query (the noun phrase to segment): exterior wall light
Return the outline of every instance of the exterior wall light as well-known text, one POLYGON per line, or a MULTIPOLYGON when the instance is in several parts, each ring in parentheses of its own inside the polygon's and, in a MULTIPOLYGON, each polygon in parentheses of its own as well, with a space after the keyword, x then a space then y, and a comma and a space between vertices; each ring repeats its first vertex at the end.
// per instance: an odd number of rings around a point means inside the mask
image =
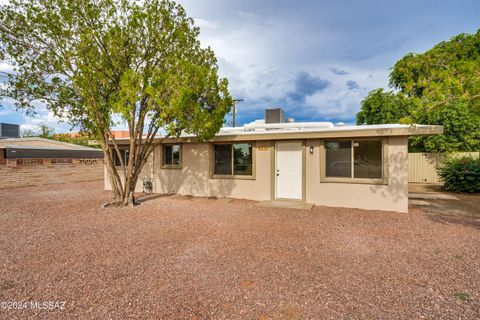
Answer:
POLYGON ((311 145, 309 150, 311 155, 312 154, 314 153, 314 147, 312 146, 311 145))

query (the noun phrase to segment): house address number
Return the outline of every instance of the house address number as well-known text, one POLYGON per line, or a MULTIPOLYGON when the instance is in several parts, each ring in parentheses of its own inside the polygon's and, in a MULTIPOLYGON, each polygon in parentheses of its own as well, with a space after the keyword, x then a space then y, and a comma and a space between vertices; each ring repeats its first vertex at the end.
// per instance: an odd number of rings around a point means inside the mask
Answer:
POLYGON ((269 149, 269 147, 267 146, 261 146, 256 148, 258 149, 256 150, 261 151, 268 151, 269 149))

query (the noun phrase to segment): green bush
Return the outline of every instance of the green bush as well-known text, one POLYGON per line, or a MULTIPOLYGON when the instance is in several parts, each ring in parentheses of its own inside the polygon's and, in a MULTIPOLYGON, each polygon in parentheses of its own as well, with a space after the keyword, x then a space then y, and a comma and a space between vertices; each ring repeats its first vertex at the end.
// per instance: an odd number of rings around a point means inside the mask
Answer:
POLYGON ((464 157, 462 158, 450 158, 438 169, 438 173, 443 183, 446 190, 459 192, 480 193, 480 158, 476 159, 468 157, 464 157))

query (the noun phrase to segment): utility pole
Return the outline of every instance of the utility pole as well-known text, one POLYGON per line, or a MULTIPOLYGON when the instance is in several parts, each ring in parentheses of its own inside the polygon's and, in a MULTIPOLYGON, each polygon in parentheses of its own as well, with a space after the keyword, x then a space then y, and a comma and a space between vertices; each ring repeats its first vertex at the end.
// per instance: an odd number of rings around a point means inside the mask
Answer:
POLYGON ((236 126, 235 121, 235 115, 237 111, 236 106, 237 103, 240 102, 245 101, 242 99, 235 99, 233 100, 234 104, 232 108, 232 127, 235 127, 236 126))

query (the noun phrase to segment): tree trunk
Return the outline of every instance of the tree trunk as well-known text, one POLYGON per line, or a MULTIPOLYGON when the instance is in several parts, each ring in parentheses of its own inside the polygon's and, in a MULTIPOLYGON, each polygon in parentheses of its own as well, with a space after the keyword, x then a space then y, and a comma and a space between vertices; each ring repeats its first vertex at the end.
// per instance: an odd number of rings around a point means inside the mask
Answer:
POLYGON ((124 193, 121 202, 121 206, 127 206, 131 207, 135 206, 135 199, 134 195, 135 189, 138 179, 138 174, 134 174, 133 176, 128 176, 124 183, 126 184, 125 192, 124 193))
MULTIPOLYGON (((118 172, 117 168, 113 162, 105 159, 107 172, 111 187, 113 196, 112 204, 118 207, 124 207, 128 206, 131 207, 135 206, 135 199, 134 195, 135 189, 138 179, 139 174, 143 167, 139 168, 133 168, 133 172, 129 175, 127 170, 125 178, 124 172, 118 172)), ((105 158, 112 156, 107 154, 105 152, 105 158)))
MULTIPOLYGON (((112 204, 118 207, 135 206, 135 199, 134 194, 139 176, 147 160, 151 156, 154 147, 152 143, 154 135, 158 132, 154 131, 151 135, 150 141, 140 145, 144 148, 143 152, 138 152, 138 144, 135 136, 130 139, 136 142, 130 144, 128 164, 121 161, 123 166, 119 173, 113 160, 115 156, 121 156, 117 147, 113 148, 108 145, 108 139, 105 139, 102 144, 102 148, 104 152, 104 163, 105 161, 108 177, 111 185, 113 196, 112 204)), ((140 132, 140 137, 143 132, 140 132)))

